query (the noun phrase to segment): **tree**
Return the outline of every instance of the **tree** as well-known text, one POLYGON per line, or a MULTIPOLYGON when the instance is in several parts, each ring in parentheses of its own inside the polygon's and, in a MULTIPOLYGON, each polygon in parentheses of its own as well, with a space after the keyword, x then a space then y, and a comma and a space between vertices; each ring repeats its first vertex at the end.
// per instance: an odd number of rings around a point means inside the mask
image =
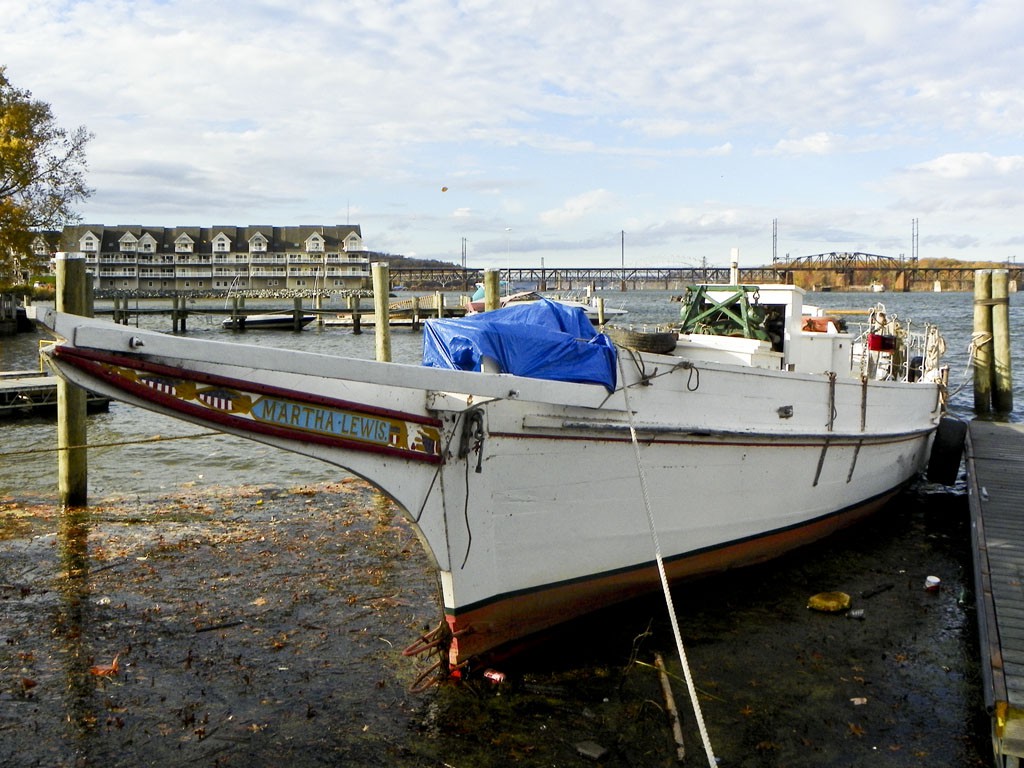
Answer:
POLYGON ((44 230, 57 230, 80 219, 73 209, 74 203, 87 199, 93 192, 85 184, 86 163, 85 148, 92 136, 83 126, 69 132, 57 125, 49 104, 33 99, 30 92, 13 87, 6 75, 6 67, 0 66, 0 279, 13 277, 20 259, 28 255, 37 233, 44 230))

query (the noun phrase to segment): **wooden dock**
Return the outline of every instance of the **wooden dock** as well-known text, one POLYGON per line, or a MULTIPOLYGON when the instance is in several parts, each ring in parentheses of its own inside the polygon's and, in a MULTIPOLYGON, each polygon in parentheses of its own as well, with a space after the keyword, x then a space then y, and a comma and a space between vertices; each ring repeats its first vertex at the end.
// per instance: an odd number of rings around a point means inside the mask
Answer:
MULTIPOLYGON (((154 306, 132 307, 127 300, 115 300, 113 308, 101 308, 94 311, 94 316, 112 316, 114 322, 127 325, 134 318, 145 316, 170 316, 173 333, 186 332, 189 317, 199 315, 222 316, 229 320, 250 316, 270 314, 279 315, 315 315, 319 325, 353 328, 372 327, 376 324, 373 308, 357 302, 356 307, 324 309, 298 302, 291 308, 276 306, 253 307, 241 301, 225 307, 191 306, 179 297, 174 297, 167 306, 154 306)), ((465 302, 449 305, 444 294, 439 293, 411 298, 397 298, 389 302, 389 325, 395 327, 409 327, 419 331, 424 320, 442 316, 448 318, 465 316, 467 308, 465 302)))
MULTIPOLYGON (((57 378, 38 371, 15 371, 0 373, 0 418, 4 418, 41 413, 57 412, 57 378)), ((106 410, 111 399, 87 391, 86 407, 91 412, 106 410)))
POLYGON ((981 658, 985 703, 992 717, 996 765, 1006 768, 1018 768, 1024 755, 1024 424, 999 423, 975 420, 970 424, 967 441, 967 462, 981 658))

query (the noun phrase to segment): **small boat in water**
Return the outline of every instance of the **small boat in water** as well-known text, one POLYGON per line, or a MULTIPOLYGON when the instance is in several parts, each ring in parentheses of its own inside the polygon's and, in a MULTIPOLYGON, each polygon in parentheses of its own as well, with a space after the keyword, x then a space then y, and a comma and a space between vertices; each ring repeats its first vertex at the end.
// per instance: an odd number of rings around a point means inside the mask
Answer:
POLYGON ((423 365, 415 366, 261 347, 159 334, 48 310, 44 322, 63 340, 44 351, 58 373, 88 389, 156 411, 335 464, 377 485, 403 509, 437 571, 442 618, 437 629, 414 644, 409 652, 438 651, 441 671, 463 675, 527 637, 589 611, 659 589, 655 537, 669 578, 686 577, 756 563, 828 535, 876 511, 922 472, 944 410, 946 370, 941 364, 942 338, 934 326, 912 333, 909 325, 876 306, 857 333, 803 305, 804 291, 791 285, 699 286, 688 289, 667 346, 654 353, 596 332, 582 310, 543 299, 460 319, 426 321, 423 365))
MULTIPOLYGON (((257 329, 296 330, 296 320, 294 314, 288 313, 268 313, 266 314, 251 314, 227 318, 222 321, 221 327, 240 330, 257 329)), ((304 314, 299 318, 298 325, 300 329, 313 322, 317 317, 313 314, 304 314)))

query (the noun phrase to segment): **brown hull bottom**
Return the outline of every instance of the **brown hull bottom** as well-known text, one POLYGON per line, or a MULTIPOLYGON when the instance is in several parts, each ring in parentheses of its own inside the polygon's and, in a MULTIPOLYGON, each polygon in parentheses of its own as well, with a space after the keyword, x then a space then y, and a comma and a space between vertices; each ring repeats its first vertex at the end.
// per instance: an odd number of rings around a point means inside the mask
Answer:
MULTIPOLYGON (((553 585, 527 592, 503 595, 490 602, 457 611, 445 608, 445 617, 450 634, 447 657, 448 669, 454 672, 507 655, 512 648, 539 632, 606 607, 659 590, 660 582, 656 565, 653 561, 643 566, 553 585)), ((763 562, 826 537, 875 513, 899 491, 895 490, 850 509, 794 527, 712 549, 665 560, 666 574, 673 581, 763 562)))

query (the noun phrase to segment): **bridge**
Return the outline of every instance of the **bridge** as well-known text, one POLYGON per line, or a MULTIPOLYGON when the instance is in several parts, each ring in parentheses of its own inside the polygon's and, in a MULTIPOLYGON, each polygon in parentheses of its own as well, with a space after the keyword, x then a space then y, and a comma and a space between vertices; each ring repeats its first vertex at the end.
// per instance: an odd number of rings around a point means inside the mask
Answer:
MULTIPOLYGON (((975 268, 951 266, 921 266, 917 258, 908 259, 858 252, 828 252, 784 260, 776 259, 772 265, 740 268, 740 283, 794 283, 809 287, 840 289, 855 287, 867 287, 877 282, 890 291, 932 290, 937 283, 945 291, 973 291, 975 268)), ((626 290, 679 290, 692 283, 730 283, 729 266, 627 267, 508 267, 500 269, 501 279, 512 284, 536 286, 539 290, 561 291, 598 287, 626 290)), ((437 287, 449 290, 472 291, 476 283, 483 282, 484 269, 464 268, 454 264, 427 268, 393 267, 390 272, 393 285, 414 288, 437 287)), ((1022 269, 1009 264, 1010 279, 1020 283, 1022 269)))

